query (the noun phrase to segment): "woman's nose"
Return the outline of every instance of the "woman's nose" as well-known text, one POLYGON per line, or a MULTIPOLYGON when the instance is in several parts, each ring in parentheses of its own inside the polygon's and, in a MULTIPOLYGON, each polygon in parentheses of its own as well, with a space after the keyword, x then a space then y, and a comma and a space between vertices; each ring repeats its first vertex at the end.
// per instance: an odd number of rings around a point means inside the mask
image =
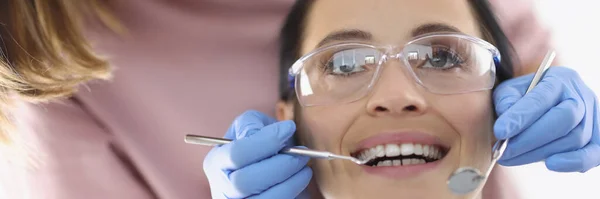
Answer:
POLYGON ((389 60, 383 67, 380 72, 379 77, 368 99, 367 106, 367 112, 374 116, 416 116, 425 113, 428 108, 425 98, 423 94, 423 89, 420 88, 411 72, 396 60, 389 60))

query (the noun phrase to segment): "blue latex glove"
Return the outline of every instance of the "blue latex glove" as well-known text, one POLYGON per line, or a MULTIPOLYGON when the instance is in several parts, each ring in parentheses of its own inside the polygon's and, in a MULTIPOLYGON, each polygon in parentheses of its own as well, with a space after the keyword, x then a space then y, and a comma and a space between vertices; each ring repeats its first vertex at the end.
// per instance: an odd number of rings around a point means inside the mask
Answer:
POLYGON ((312 171, 307 165, 309 158, 278 153, 282 148, 291 144, 291 138, 295 131, 295 125, 293 121, 278 122, 271 118, 257 111, 248 111, 236 118, 224 137, 235 141, 213 148, 206 156, 203 166, 210 184, 212 198, 218 199, 227 198, 252 198, 261 199, 284 198, 295 198, 306 188, 312 176, 312 171))
POLYGON ((498 86, 494 92, 494 99, 497 113, 499 116, 494 127, 495 136, 499 139, 511 138, 504 155, 499 161, 500 165, 513 166, 527 164, 544 160, 548 169, 560 172, 585 172, 600 165, 600 134, 599 130, 600 114, 597 97, 591 89, 587 87, 577 73, 571 69, 563 67, 550 67, 541 81, 531 92, 523 96, 534 75, 524 76, 509 80, 498 86))

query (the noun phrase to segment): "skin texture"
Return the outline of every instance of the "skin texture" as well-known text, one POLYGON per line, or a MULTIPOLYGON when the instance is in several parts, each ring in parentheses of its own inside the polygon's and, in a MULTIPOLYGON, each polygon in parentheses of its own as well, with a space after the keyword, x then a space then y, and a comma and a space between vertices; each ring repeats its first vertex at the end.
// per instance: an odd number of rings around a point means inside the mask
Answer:
MULTIPOLYGON (((453 95, 438 95, 428 92, 411 78, 400 62, 390 61, 384 65, 380 78, 369 95, 355 102, 323 106, 305 107, 280 106, 279 115, 280 119, 295 119, 298 127, 297 137, 300 144, 319 150, 325 150, 344 155, 350 155, 358 143, 367 138, 387 132, 418 132, 435 136, 452 149, 439 166, 432 170, 405 178, 389 178, 366 173, 363 169, 349 162, 316 160, 311 163, 314 173, 314 182, 325 198, 393 198, 399 196, 410 198, 452 198, 445 184, 447 177, 457 168, 463 165, 470 165, 485 171, 489 166, 492 142, 493 106, 490 91, 484 91, 453 95), (413 105, 415 109, 406 109, 413 105)), ((371 33, 373 37, 371 43, 382 45, 402 45, 411 40, 411 31, 420 25, 432 23, 442 23, 453 26, 466 34, 481 38, 477 22, 471 12, 467 1, 426 0, 422 1, 396 1, 378 0, 369 2, 350 0, 340 4, 335 1, 316 1, 308 15, 304 40, 302 44, 302 53, 305 54, 313 50, 321 40, 331 33, 346 29, 357 29, 371 33)))

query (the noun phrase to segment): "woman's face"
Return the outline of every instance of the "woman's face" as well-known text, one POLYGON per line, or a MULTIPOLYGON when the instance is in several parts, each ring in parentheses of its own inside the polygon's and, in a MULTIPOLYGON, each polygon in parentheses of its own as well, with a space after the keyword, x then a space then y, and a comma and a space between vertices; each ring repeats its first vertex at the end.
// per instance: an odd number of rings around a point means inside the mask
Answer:
MULTIPOLYGON (((339 161, 315 160, 310 164, 314 171, 314 179, 322 194, 328 198, 449 198, 446 182, 451 173, 461 166, 472 166, 484 171, 489 167, 492 138, 493 110, 490 91, 482 91, 463 94, 445 95, 434 94, 419 85, 399 61, 388 61, 383 66, 378 80, 368 95, 358 101, 321 106, 297 107, 295 118, 298 123, 298 135, 300 143, 314 149, 330 151, 338 154, 358 156, 362 151, 379 149, 387 152, 387 148, 396 146, 402 150, 409 148, 420 148, 420 150, 439 151, 441 158, 431 155, 433 162, 426 162, 410 160, 391 161, 392 166, 381 163, 376 166, 360 166, 348 161, 339 161)), ((306 27, 302 44, 302 53, 306 54, 319 46, 323 39, 334 33, 339 33, 345 30, 360 30, 373 36, 365 41, 379 45, 403 45, 419 34, 443 31, 448 31, 452 27, 465 34, 481 38, 478 23, 471 10, 470 4, 465 0, 372 0, 368 1, 354 0, 335 1, 327 0, 314 1, 306 19, 306 27)), ((365 38, 357 38, 355 34, 341 35, 334 42, 349 40, 365 40, 365 38)))

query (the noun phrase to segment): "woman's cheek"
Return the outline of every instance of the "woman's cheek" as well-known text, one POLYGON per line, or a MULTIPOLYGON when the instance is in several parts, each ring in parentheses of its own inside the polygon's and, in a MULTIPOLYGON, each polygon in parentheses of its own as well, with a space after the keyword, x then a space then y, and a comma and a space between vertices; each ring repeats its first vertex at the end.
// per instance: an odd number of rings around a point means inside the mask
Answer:
POLYGON ((494 115, 492 101, 489 92, 478 92, 478 93, 458 95, 450 97, 447 97, 441 101, 446 104, 439 103, 436 108, 445 119, 460 133, 461 137, 468 137, 473 138, 477 137, 482 138, 488 138, 492 135, 493 113, 494 115))
POLYGON ((353 120, 349 111, 340 106, 324 106, 322 107, 314 107, 304 108, 302 112, 302 128, 301 132, 303 134, 305 144, 312 148, 320 150, 326 150, 334 152, 340 152, 341 140, 348 128, 352 123, 353 120))
POLYGON ((460 135, 461 158, 461 162, 470 164, 481 169, 485 169, 488 165, 491 159, 491 148, 494 142, 493 131, 494 113, 491 98, 489 92, 482 92, 469 94, 459 95, 448 97, 443 101, 446 105, 439 104, 437 109, 440 113, 460 135))

